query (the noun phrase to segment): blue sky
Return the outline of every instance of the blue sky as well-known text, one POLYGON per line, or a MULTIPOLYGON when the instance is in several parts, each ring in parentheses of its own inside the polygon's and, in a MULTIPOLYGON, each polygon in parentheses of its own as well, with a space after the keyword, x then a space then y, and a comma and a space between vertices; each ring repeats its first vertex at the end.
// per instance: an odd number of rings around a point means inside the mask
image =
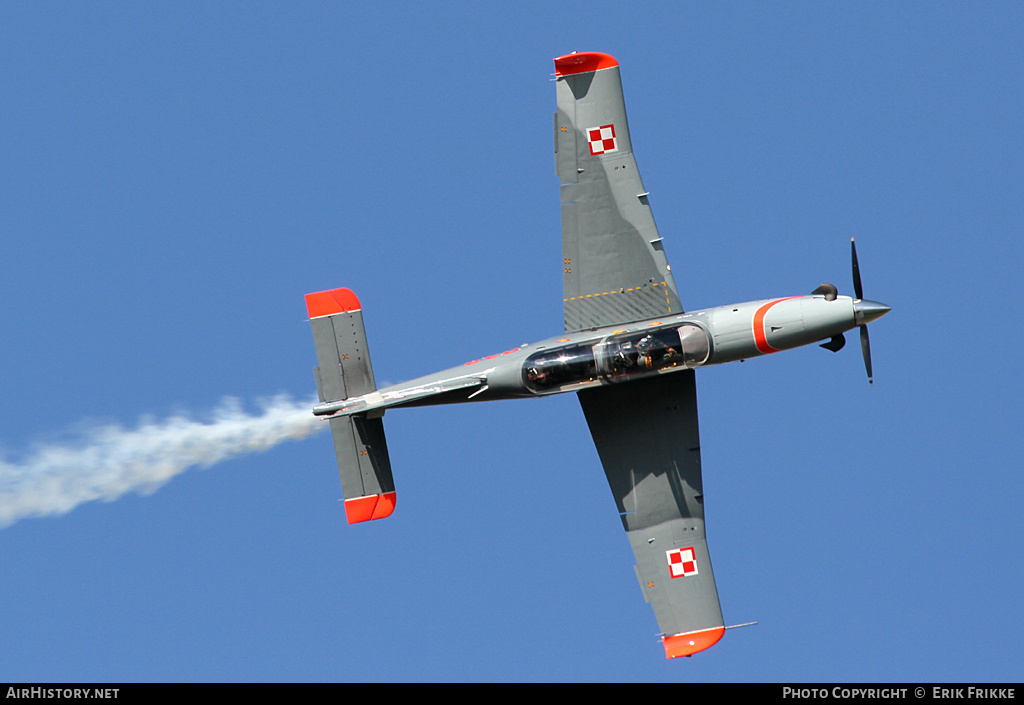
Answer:
POLYGON ((686 308, 805 293, 827 280, 850 294, 849 239, 856 236, 866 295, 894 308, 871 328, 876 384, 868 386, 856 344, 835 355, 814 347, 698 372, 708 537, 726 622, 760 621, 692 659, 667 662, 632 570, 633 560, 577 401, 572 397, 390 412, 385 421, 399 499, 391 519, 347 526, 329 436, 323 433, 177 475, 155 492, 86 503, 64 515, 24 519, 0 530, 0 679, 23 681, 249 680, 1020 681, 1023 523, 1019 272, 1024 259, 1024 8, 1018 3, 664 3, 626 12, 615 2, 523 3, 495 8, 477 4, 141 3, 22 3, 0 7, 0 298, 2 309, 0 452, 8 467, 23 467, 41 448, 89 448, 101 426, 132 430, 179 415, 206 422, 230 396, 254 414, 269 396, 312 397, 315 357, 302 297, 309 291, 348 285, 363 301, 377 383, 396 382, 555 334, 561 327, 559 206, 552 151, 553 57, 574 50, 611 52, 621 64, 633 146, 686 308))

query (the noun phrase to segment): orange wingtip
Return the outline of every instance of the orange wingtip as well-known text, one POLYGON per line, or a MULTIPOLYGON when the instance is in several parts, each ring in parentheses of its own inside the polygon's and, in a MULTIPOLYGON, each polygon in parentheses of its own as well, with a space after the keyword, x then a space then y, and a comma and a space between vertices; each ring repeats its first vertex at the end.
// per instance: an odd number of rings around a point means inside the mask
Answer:
POLYGON ((309 318, 313 318, 347 312, 360 310, 361 306, 359 300, 353 292, 345 287, 336 289, 306 294, 305 299, 309 318))
POLYGON ((379 495, 372 495, 344 500, 347 519, 349 524, 385 518, 391 515, 396 505, 396 491, 379 495))
POLYGON ((598 52, 574 52, 570 54, 555 58, 556 76, 562 76, 590 72, 618 66, 617 60, 609 54, 598 52))
POLYGON ((725 630, 724 626, 689 632, 663 637, 663 643, 666 653, 666 658, 670 659, 682 656, 690 656, 695 653, 705 650, 716 644, 722 638, 725 630))

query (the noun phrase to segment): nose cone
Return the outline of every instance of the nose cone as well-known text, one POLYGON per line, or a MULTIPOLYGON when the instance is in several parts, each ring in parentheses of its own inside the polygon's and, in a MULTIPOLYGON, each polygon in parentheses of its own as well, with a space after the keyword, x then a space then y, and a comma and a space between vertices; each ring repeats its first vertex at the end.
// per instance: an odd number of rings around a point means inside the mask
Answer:
POLYGON ((891 307, 885 304, 879 302, 866 300, 856 300, 854 304, 855 320, 858 325, 864 325, 873 321, 881 317, 890 311, 891 307))

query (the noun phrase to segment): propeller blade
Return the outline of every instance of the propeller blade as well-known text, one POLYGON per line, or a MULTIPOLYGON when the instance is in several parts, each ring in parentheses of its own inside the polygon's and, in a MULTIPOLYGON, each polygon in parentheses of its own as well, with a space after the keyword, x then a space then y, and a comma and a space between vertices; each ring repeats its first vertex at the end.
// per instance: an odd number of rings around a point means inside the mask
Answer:
POLYGON ((854 291, 857 299, 863 299, 863 294, 862 285, 858 261, 854 239, 851 238, 852 267, 854 291))
POLYGON ((873 384, 872 366, 871 362, 869 336, 866 324, 860 326, 860 339, 865 366, 869 381, 869 384, 873 384))
POLYGON ((863 292, 859 266, 854 238, 851 238, 851 252, 853 283, 856 298, 853 305, 856 325, 860 328, 860 340, 865 367, 870 385, 873 384, 873 376, 870 349, 869 335, 866 324, 888 313, 891 309, 888 305, 873 301, 864 301, 863 292))

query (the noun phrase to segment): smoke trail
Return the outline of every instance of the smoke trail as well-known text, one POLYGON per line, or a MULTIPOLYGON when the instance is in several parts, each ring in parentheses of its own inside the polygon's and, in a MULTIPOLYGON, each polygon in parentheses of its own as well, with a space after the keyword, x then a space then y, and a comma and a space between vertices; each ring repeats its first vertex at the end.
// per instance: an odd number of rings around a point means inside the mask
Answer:
POLYGON ((266 450, 288 439, 302 439, 328 426, 310 413, 313 402, 300 404, 283 395, 262 403, 262 415, 247 415, 237 399, 225 398, 213 413, 211 422, 203 422, 177 416, 159 422, 145 421, 136 429, 126 429, 116 425, 93 428, 78 445, 50 445, 38 447, 22 460, 13 464, 0 460, 0 529, 26 517, 62 514, 85 502, 100 499, 111 501, 129 492, 152 493, 174 476, 193 466, 205 467, 241 454, 266 450))

